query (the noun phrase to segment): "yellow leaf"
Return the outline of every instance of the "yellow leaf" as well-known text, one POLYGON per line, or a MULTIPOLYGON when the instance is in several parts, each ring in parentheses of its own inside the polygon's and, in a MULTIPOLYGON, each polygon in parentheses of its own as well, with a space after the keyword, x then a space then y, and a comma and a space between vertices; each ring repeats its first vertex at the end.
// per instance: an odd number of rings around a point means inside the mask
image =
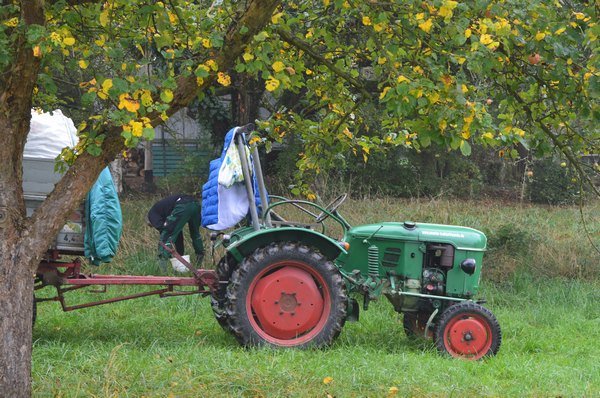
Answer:
POLYGON ((143 124, 140 122, 134 121, 130 121, 132 135, 133 135, 137 137, 141 137, 143 132, 143 124))
POLYGON ((353 135, 347 127, 346 127, 343 132, 343 134, 347 137, 351 139, 353 138, 353 135))
POLYGON ((100 25, 104 27, 108 24, 109 20, 109 9, 106 9, 100 13, 99 19, 100 25))
POLYGON ((271 22, 274 24, 278 24, 284 14, 283 12, 279 12, 271 17, 271 22))
POLYGON ((466 140, 470 138, 471 134, 469 130, 469 126, 467 125, 466 124, 463 128, 463 131, 461 133, 462 138, 464 138, 466 140))
POLYGON ((543 32, 538 32, 535 36, 535 38, 538 42, 539 41, 543 40, 546 36, 547 35, 543 32))
POLYGON ((441 78, 442 81, 445 87, 447 88, 453 83, 453 79, 452 76, 447 75, 443 75, 441 78))
POLYGON ((470 28, 467 28, 464 33, 465 37, 468 38, 471 36, 472 32, 470 28))
POLYGON ((306 75, 312 75, 313 73, 313 71, 312 70, 307 68, 305 71, 306 75))
POLYGON ((217 81, 222 85, 226 87, 230 85, 231 83, 231 79, 229 75, 225 73, 221 72, 218 73, 217 81))
POLYGON ((101 47, 105 44, 105 37, 104 35, 100 35, 100 37, 93 42, 98 46, 101 47))
POLYGON ((439 93, 435 92, 434 92, 427 96, 427 98, 431 104, 434 104, 439 101, 440 96, 439 93))
POLYGON ((442 7, 439 8, 438 14, 446 19, 451 18, 453 14, 453 10, 455 9, 458 4, 456 1, 449 0, 445 0, 447 1, 444 1, 442 7))
POLYGON ((253 145, 261 141, 260 137, 256 136, 252 137, 248 142, 250 145, 253 145))
POLYGON ((374 30, 377 32, 379 32, 383 30, 384 26, 382 23, 377 23, 373 25, 374 30))
POLYGON ((13 17, 5 22, 3 24, 8 27, 16 27, 18 24, 19 19, 17 17, 13 17))
POLYGON ((271 76, 270 76, 268 80, 266 80, 265 85, 266 90, 271 92, 275 90, 279 87, 280 83, 280 81, 275 78, 271 76))
POLYGON ((272 66, 273 70, 277 73, 282 71, 285 67, 285 65, 280 61, 275 61, 272 66))
POLYGON ((381 65, 386 63, 387 59, 386 57, 379 57, 377 61, 378 64, 381 65))
POLYGON ((432 20, 430 17, 428 20, 419 24, 418 27, 425 32, 428 33, 431 31, 432 25, 432 20))
POLYGON ((403 75, 401 75, 397 78, 397 82, 400 83, 406 82, 410 82, 410 80, 403 75))
POLYGON ((363 15, 362 20, 363 25, 368 26, 372 24, 371 20, 369 16, 364 16, 363 15))
POLYGON ((79 60, 78 64, 81 69, 87 69, 87 68, 89 64, 90 63, 86 60, 79 60))
POLYGON ((447 124, 446 120, 442 120, 438 123, 438 126, 442 132, 443 131, 446 129, 447 125, 447 124))
POLYGON ((333 378, 328 376, 329 377, 325 377, 323 380, 323 383, 326 384, 330 384, 333 380, 333 378))
POLYGON ((140 98, 141 101, 144 106, 147 107, 151 105, 152 105, 153 101, 152 97, 152 93, 148 90, 143 90, 143 92, 140 98))
POLYGON ((63 43, 68 46, 71 46, 75 44, 75 39, 72 37, 67 37, 63 39, 63 43))
POLYGON ((424 19, 425 14, 423 13, 419 13, 415 15, 416 20, 419 21, 424 19))
POLYGON ((463 85, 462 83, 461 88, 462 93, 467 93, 468 91, 468 89, 466 85, 464 83, 463 85))
POLYGON ((139 110, 140 106, 139 102, 132 99, 128 93, 124 93, 119 96, 119 101, 118 108, 121 109, 125 109, 130 112, 135 113, 139 110))
POLYGON ((102 85, 102 89, 105 93, 109 93, 108 92, 113 85, 112 79, 107 79, 103 81, 102 85))
POLYGON ((325 7, 328 7, 330 3, 330 0, 323 0, 323 3, 325 7))
POLYGON ((390 387, 388 391, 388 397, 390 397, 394 396, 398 393, 399 389, 397 387, 393 386, 394 387, 390 387))
POLYGON ((196 82, 198 86, 198 87, 202 86, 203 82, 204 84, 204 79, 202 77, 198 77, 196 78, 196 82))
POLYGON ((408 92, 414 97, 417 98, 421 98, 423 94, 423 90, 420 88, 418 89, 413 89, 408 92))
POLYGON ((585 14, 584 14, 580 12, 574 12, 574 15, 577 20, 581 20, 585 18, 585 14))
POLYGON ((567 28, 563 27, 558 29, 554 32, 556 34, 554 35, 559 35, 566 31, 566 29, 567 28))
POLYGON ((482 34, 480 37, 480 42, 485 45, 491 44, 493 41, 492 36, 488 34, 482 34))
POLYGON ((519 128, 513 128, 513 132, 520 136, 520 137, 524 137, 525 135, 525 131, 519 128))
POLYGON ((218 66, 216 62, 214 60, 210 59, 203 63, 210 69, 214 71, 216 71, 218 70, 218 66))
POLYGON ((32 50, 33 52, 34 57, 39 58, 42 56, 42 52, 40 46, 36 46, 38 45, 34 46, 32 50))
POLYGON ((169 89, 165 89, 161 94, 161 98, 164 102, 168 103, 172 101, 174 96, 173 92, 169 89))
POLYGON ((250 53, 246 52, 242 55, 242 56, 245 62, 248 62, 254 59, 254 55, 250 53))
POLYGON ((202 42, 203 47, 207 48, 211 48, 212 47, 212 43, 210 39, 206 38, 204 38, 203 37, 202 42))

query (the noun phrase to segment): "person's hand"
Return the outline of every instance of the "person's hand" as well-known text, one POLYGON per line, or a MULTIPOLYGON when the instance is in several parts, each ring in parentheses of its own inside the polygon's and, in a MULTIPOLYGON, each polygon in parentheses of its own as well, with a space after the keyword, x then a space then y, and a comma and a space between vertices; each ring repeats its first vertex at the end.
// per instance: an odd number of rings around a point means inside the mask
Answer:
MULTIPOLYGON (((171 258, 171 254, 159 243, 158 247, 159 251, 158 257, 161 259, 169 260, 167 259, 171 258)), ((164 244, 170 248, 172 248, 172 244, 169 242, 164 244)))

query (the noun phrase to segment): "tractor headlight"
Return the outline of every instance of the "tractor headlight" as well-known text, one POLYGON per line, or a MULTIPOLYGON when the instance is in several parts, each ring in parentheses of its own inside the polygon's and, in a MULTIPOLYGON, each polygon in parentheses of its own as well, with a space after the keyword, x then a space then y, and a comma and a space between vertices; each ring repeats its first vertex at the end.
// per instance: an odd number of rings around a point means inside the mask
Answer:
POLYGON ((469 275, 473 275, 476 269, 476 260, 471 258, 467 258, 461 262, 460 267, 465 273, 469 275))

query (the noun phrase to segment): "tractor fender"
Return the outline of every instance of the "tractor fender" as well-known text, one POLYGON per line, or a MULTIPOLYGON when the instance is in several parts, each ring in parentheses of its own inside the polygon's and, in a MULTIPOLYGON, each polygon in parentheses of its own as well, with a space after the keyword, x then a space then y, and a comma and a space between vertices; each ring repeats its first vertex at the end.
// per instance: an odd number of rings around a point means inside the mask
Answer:
POLYGON ((309 229, 290 227, 281 227, 277 228, 265 229, 251 232, 238 241, 232 242, 227 246, 227 251, 239 262, 252 253, 258 248, 263 247, 271 243, 284 241, 299 242, 307 246, 312 247, 320 251, 327 259, 332 261, 338 257, 342 253, 347 254, 346 250, 342 248, 338 242, 331 238, 318 232, 309 229))

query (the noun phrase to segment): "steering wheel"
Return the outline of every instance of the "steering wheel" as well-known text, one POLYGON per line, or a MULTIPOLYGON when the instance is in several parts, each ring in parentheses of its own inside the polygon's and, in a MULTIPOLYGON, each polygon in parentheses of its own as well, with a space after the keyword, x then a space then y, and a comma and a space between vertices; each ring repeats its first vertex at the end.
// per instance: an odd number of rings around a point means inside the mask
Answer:
POLYGON ((341 204, 345 201, 347 197, 347 193, 345 193, 335 198, 331 203, 326 206, 325 211, 321 212, 315 219, 315 222, 319 223, 323 221, 329 217, 330 213, 334 213, 341 204))

